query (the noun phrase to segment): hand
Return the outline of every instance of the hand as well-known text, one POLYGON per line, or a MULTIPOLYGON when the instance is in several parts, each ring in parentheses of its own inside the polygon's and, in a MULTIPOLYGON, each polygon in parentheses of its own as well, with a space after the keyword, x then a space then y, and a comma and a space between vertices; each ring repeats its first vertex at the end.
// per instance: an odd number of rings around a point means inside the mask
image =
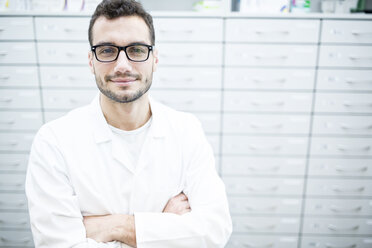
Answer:
POLYGON ((191 211, 187 196, 182 192, 181 193, 171 198, 167 203, 164 209, 163 208, 163 213, 172 213, 180 215, 191 211))

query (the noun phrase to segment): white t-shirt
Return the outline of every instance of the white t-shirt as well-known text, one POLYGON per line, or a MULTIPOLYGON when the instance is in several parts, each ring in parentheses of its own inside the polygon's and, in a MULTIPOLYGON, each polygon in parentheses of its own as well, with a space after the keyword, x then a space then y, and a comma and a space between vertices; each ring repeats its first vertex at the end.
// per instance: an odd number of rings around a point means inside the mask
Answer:
POLYGON ((152 117, 150 117, 150 119, 141 127, 137 129, 131 131, 127 131, 114 127, 110 125, 109 126, 113 133, 115 137, 116 138, 120 141, 125 148, 127 152, 126 152, 128 155, 128 159, 131 164, 131 168, 136 168, 141 152, 143 144, 145 140, 152 121, 152 117))

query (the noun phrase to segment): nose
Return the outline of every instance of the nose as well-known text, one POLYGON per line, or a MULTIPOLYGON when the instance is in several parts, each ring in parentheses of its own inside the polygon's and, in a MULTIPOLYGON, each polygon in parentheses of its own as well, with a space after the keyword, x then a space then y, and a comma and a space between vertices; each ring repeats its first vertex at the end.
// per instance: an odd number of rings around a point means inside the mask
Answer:
POLYGON ((124 51, 120 51, 118 58, 117 58, 115 67, 114 71, 116 72, 120 72, 122 73, 127 72, 132 70, 132 68, 131 64, 126 55, 124 51))

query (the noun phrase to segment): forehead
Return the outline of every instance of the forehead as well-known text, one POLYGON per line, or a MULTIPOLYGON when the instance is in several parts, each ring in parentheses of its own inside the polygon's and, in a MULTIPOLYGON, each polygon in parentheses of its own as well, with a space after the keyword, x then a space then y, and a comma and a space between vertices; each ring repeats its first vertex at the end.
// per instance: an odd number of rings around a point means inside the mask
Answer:
POLYGON ((99 43, 108 42, 113 43, 117 45, 124 45, 135 42, 145 42, 146 44, 150 44, 150 34, 149 29, 145 22, 141 17, 135 16, 130 16, 120 17, 113 19, 107 19, 106 17, 100 16, 94 24, 92 33, 93 41, 94 45, 99 43))

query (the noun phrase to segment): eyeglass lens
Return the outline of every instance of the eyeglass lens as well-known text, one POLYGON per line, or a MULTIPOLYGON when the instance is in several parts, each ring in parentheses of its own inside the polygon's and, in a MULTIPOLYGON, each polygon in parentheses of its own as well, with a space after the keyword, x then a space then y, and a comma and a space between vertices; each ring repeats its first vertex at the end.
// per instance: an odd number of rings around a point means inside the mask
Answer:
MULTIPOLYGON (((100 46, 96 48, 95 52, 98 59, 98 60, 107 62, 112 61, 114 61, 117 57, 120 50, 116 47, 114 46, 106 45, 104 46, 100 46)), ((147 46, 139 45, 135 45, 131 46, 126 47, 126 53, 129 59, 135 61, 143 61, 147 59, 149 54, 149 49, 147 46)))

